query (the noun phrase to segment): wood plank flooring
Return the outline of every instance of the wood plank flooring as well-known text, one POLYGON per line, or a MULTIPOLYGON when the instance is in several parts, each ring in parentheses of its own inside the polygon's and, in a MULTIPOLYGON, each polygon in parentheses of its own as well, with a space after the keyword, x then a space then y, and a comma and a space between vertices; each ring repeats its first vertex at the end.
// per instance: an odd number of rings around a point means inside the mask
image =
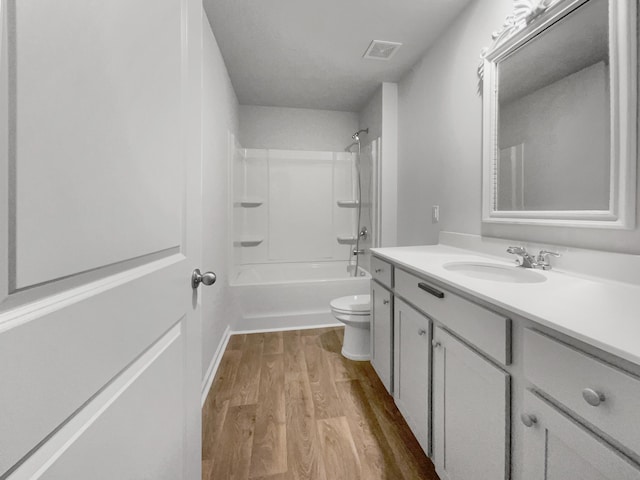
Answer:
POLYGON ((438 480, 431 462, 425 455, 375 373, 369 362, 353 362, 340 355, 343 332, 342 328, 331 328, 233 336, 229 342, 203 410, 203 480, 438 480))

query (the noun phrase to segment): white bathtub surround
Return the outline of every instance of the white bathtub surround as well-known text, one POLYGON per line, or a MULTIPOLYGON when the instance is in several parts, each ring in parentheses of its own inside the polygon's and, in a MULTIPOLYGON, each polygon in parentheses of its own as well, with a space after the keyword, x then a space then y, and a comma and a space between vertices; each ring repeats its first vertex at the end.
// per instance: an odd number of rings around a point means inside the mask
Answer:
POLYGON ((243 265, 232 280, 230 288, 241 313, 233 329, 236 332, 268 331, 341 325, 331 314, 329 304, 331 300, 347 295, 368 294, 370 275, 363 271, 364 276, 350 277, 347 272, 347 262, 338 262, 291 263, 243 265))
POLYGON ((514 313, 632 363, 640 365, 640 323, 636 317, 640 309, 640 283, 624 283, 606 278, 580 276, 558 268, 548 271, 536 270, 535 272, 545 277, 546 281, 535 283, 514 283, 490 281, 485 279, 472 278, 444 268, 445 264, 452 262, 496 263, 512 267, 514 261, 505 253, 495 254, 501 250, 497 243, 485 242, 485 247, 496 255, 490 257, 486 250, 482 253, 443 245, 374 249, 376 254, 412 271, 425 274, 442 284, 514 313))
POLYGON ((236 223, 234 245, 242 247, 238 264, 327 261, 348 260, 351 246, 338 243, 338 237, 356 235, 357 209, 341 207, 338 202, 355 201, 357 194, 354 171, 354 155, 346 152, 331 152, 265 149, 241 149, 234 160, 234 191, 232 203, 233 217, 236 223), (243 239, 260 239, 260 242, 242 242, 243 239))

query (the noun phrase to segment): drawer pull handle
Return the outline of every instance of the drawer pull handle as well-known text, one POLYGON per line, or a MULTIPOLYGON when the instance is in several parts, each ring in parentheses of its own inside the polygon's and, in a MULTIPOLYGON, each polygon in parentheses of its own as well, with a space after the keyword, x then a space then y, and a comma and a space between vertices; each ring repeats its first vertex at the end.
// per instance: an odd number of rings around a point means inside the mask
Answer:
POLYGON ((604 394, 596 391, 590 388, 587 388, 582 391, 582 395, 585 401, 590 405, 595 407, 599 406, 603 402, 604 402, 606 398, 604 394))
POLYGON ((425 283, 421 282, 417 284, 419 288, 431 294, 436 297, 441 299, 445 296, 444 292, 441 291, 425 283))
POLYGON ((524 414, 524 412, 521 416, 521 420, 524 425, 529 428, 533 426, 533 425, 537 423, 537 417, 534 415, 528 414, 524 414))
POLYGON ((375 269, 375 273, 382 273, 383 269, 380 268, 376 268, 378 269, 375 269))
POLYGON ((423 336, 427 333, 425 329, 419 329, 418 332, 419 336, 423 336))
POLYGON ((432 345, 434 349, 440 348, 441 347, 441 343, 438 341, 434 339, 433 341, 432 339, 432 345))
POLYGON ((388 305, 390 302, 390 300, 384 299, 383 298, 383 303, 384 305, 388 305))

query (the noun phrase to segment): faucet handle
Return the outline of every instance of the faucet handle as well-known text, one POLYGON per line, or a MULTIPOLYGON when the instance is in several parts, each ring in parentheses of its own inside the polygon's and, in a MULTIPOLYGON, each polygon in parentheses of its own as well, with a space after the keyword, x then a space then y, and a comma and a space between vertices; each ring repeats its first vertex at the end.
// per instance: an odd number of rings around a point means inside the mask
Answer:
POLYGON ((551 251, 546 250, 542 249, 544 250, 540 250, 536 259, 536 262, 539 267, 545 270, 551 270, 551 265, 549 261, 549 256, 558 257, 562 256, 559 253, 551 251))
POLYGON ((546 260, 548 256, 559 257, 562 255, 560 253, 546 250, 542 249, 544 250, 540 250, 540 251, 537 258, 538 261, 544 261, 546 260))

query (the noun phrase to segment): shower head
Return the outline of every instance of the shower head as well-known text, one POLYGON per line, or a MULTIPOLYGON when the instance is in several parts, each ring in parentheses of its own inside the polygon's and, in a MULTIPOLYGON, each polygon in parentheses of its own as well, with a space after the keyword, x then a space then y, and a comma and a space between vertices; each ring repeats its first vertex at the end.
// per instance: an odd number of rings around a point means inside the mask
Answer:
POLYGON ((352 135, 352 139, 353 139, 357 142, 361 141, 359 137, 361 133, 369 133, 369 129, 367 127, 366 129, 362 129, 358 131, 352 135))

